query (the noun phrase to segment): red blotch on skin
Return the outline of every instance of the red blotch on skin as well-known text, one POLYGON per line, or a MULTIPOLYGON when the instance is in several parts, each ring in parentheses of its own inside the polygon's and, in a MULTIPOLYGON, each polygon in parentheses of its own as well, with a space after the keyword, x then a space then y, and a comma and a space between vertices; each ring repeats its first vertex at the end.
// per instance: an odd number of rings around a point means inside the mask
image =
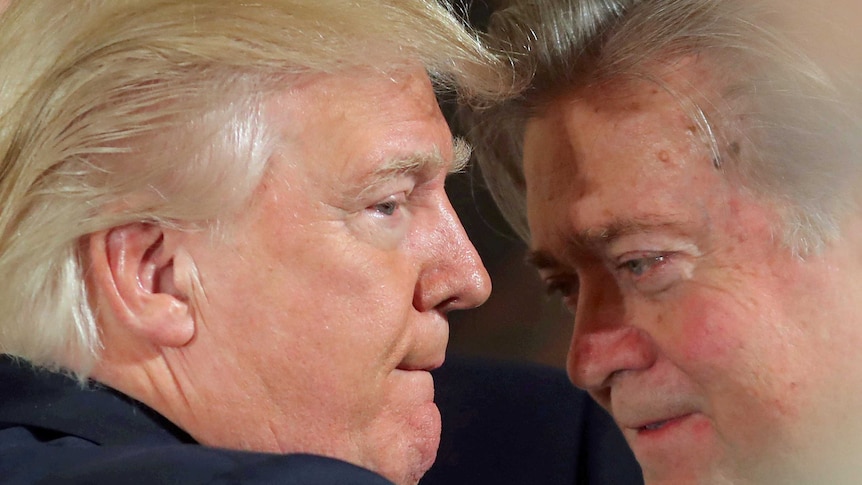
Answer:
POLYGON ((702 296, 697 296, 683 299, 676 308, 677 315, 675 319, 679 325, 675 337, 677 341, 673 348, 678 349, 685 362, 704 362, 705 366, 716 369, 725 367, 714 363, 724 361, 732 356, 739 348, 738 336, 732 331, 734 327, 734 316, 728 315, 726 309, 713 299, 702 296))
POLYGON ((692 425, 692 433, 698 438, 706 436, 711 436, 713 432, 712 425, 709 420, 705 419, 697 419, 692 425))

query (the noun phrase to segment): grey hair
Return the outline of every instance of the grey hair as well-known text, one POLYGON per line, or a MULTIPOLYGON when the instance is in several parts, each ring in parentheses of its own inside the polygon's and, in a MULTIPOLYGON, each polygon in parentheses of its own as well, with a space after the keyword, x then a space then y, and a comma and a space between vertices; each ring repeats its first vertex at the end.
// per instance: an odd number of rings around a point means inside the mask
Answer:
POLYGON ((440 90, 458 87, 464 95, 477 96, 503 86, 496 60, 448 7, 434 0, 268 0, 264 2, 237 2, 233 0, 97 0, 32 1, 17 0, 0 17, 0 218, 0 351, 50 368, 71 367, 83 377, 98 359, 100 344, 95 312, 88 300, 81 243, 87 234, 135 222, 147 222, 191 230, 211 230, 247 200, 259 182, 276 144, 262 113, 263 98, 306 75, 364 66, 386 72, 416 63, 424 66, 440 90))
POLYGON ((514 2, 492 15, 488 42, 511 61, 519 94, 462 112, 478 160, 489 188, 505 217, 521 237, 529 241, 525 202, 525 184, 521 165, 523 132, 526 122, 559 96, 592 86, 638 80, 654 81, 670 91, 657 74, 664 67, 687 56, 705 60, 722 87, 717 96, 697 98, 672 92, 699 129, 716 167, 736 177, 749 190, 777 203, 782 215, 778 238, 799 255, 814 251, 839 234, 841 218, 854 206, 852 190, 859 179, 860 127, 858 112, 847 105, 849 83, 843 86, 808 57, 782 32, 765 3, 754 0, 526 0, 514 2))

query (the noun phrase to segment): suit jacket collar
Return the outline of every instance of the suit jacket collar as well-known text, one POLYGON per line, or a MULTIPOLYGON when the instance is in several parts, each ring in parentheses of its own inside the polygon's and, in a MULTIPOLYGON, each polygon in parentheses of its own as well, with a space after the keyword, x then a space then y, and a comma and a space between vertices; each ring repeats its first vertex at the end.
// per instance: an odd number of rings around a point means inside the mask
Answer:
POLYGON ((76 436, 103 445, 196 443, 189 435, 150 408, 114 390, 93 382, 81 383, 68 376, 44 370, 35 369, 27 363, 0 354, 0 428, 20 425, 54 431, 76 436))

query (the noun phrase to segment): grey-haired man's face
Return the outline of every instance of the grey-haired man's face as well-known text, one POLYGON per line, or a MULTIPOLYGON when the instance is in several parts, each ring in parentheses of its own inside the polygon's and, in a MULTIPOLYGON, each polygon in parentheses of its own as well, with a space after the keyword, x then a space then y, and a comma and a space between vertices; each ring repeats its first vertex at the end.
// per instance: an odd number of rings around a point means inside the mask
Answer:
MULTIPOLYGON (((794 483, 846 464, 831 446, 857 435, 862 427, 855 417, 862 404, 862 367, 857 356, 862 342, 862 296, 859 223, 848 223, 845 238, 822 253, 802 260, 783 247, 776 236, 778 211, 716 170, 704 138, 673 97, 654 84, 644 82, 617 91, 587 90, 562 97, 527 125, 524 160, 533 260, 549 287, 560 292, 576 317, 567 368, 574 384, 585 389, 613 415, 631 445, 649 483, 794 483)), ((693 85, 709 90, 698 64, 682 64, 665 79, 680 89, 693 85)))

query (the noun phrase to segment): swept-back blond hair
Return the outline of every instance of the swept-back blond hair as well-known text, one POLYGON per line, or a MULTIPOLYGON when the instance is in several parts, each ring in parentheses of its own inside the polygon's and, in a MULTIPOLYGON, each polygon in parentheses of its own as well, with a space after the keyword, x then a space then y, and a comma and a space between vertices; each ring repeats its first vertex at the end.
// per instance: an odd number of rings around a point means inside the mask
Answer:
POLYGON ((0 221, 0 351, 52 368, 71 362, 84 373, 98 356, 99 334, 84 282, 80 240, 92 232, 139 221, 186 227, 212 227, 221 215, 245 202, 259 181, 274 145, 261 112, 261 97, 310 73, 333 72, 350 67, 370 67, 384 71, 411 63, 422 63, 439 87, 459 86, 465 94, 480 94, 499 85, 493 59, 449 10, 434 0, 273 0, 240 3, 233 0, 94 0, 18 1, 0 16, 0 221))

